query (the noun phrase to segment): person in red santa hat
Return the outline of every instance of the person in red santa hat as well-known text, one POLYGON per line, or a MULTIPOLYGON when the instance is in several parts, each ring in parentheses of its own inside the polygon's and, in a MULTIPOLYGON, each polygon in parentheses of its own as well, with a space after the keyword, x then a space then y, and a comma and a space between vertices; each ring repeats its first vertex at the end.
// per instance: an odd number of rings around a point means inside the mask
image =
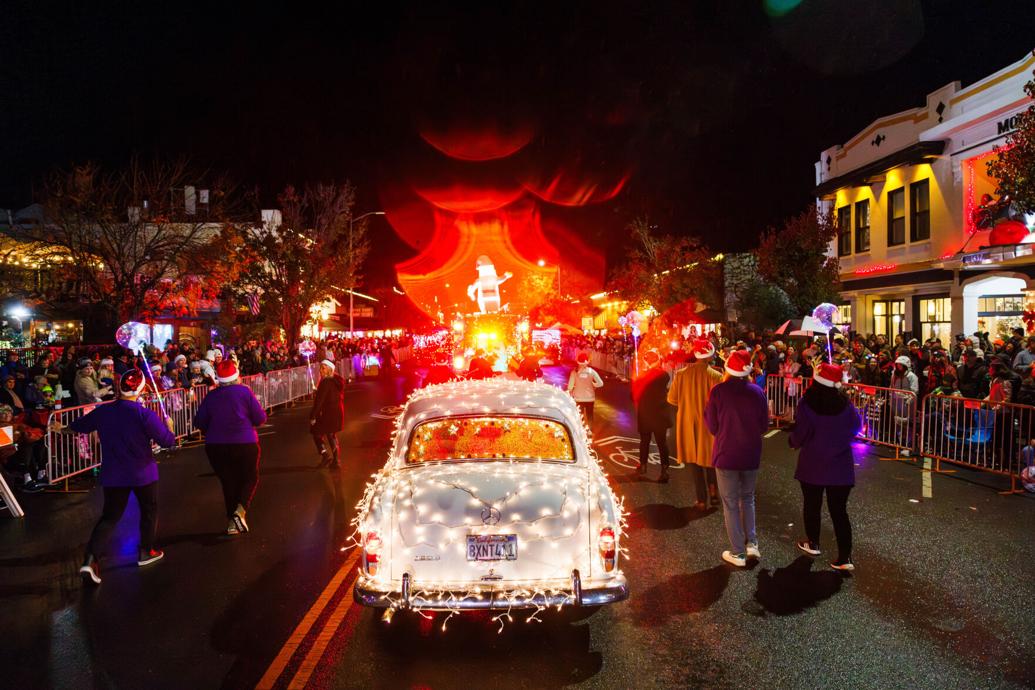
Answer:
POLYGON ((725 364, 726 375, 723 381, 712 389, 704 413, 705 424, 714 437, 712 461, 716 471, 718 487, 722 502, 725 523, 731 549, 722 553, 723 560, 738 567, 744 567, 750 558, 760 558, 755 519, 755 486, 761 458, 762 438, 769 426, 768 403, 764 392, 750 380, 752 369, 751 353, 745 349, 732 352, 725 364))
POLYGON ((852 560, 852 530, 847 510, 847 500, 855 481, 852 445, 862 427, 862 418, 841 389, 844 373, 840 366, 825 363, 818 367, 813 377, 815 384, 806 391, 797 409, 795 424, 789 439, 790 447, 800 450, 795 476, 801 486, 803 498, 803 522, 807 539, 796 542, 797 548, 813 557, 820 555, 820 522, 823 497, 825 493, 838 547, 838 557, 830 563, 832 568, 843 571, 855 570, 852 560))
POLYGON ((218 362, 214 368, 218 386, 205 396, 194 417, 194 425, 204 433, 206 454, 214 471, 221 482, 228 525, 225 532, 229 535, 235 535, 249 531, 246 514, 257 487, 260 450, 256 428, 266 422, 267 415, 249 387, 241 384, 237 364, 229 359, 218 362))
POLYGON ((689 365, 675 372, 667 397, 668 403, 676 406, 675 431, 677 459, 688 466, 694 479, 697 499, 694 507, 700 509, 718 505, 718 494, 715 471, 712 464, 713 437, 705 425, 703 415, 710 391, 722 381, 722 375, 711 366, 715 353, 712 342, 702 339, 693 340, 691 353, 693 360, 689 365))

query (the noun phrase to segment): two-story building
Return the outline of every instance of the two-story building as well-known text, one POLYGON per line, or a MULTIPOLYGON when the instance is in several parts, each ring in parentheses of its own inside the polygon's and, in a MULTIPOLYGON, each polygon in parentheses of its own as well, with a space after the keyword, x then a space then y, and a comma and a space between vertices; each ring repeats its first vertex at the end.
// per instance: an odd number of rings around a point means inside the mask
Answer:
MULTIPOLYGON (((833 215, 840 231, 830 250, 840 257, 842 291, 842 316, 856 332, 893 335, 904 332, 923 340, 936 336, 948 347, 953 334, 987 330, 995 338, 1020 325, 1025 304, 1035 299, 1035 234, 1030 233, 1021 244, 990 247, 990 231, 976 227, 975 216, 985 194, 994 196, 996 184, 986 173, 986 164, 1016 125, 1017 115, 1033 104, 1023 90, 1035 68, 1035 56, 1031 55, 965 88, 955 81, 927 95, 923 106, 879 118, 849 140, 822 152, 816 166, 816 195, 822 210, 833 215)), ((1035 218, 1021 218, 1031 231, 1035 218)))

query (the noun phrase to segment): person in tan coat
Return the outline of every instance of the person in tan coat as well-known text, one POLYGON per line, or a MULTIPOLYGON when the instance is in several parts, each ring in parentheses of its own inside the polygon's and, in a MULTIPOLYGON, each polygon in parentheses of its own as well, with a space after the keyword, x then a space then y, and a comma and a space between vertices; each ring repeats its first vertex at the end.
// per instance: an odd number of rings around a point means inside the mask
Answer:
POLYGON ((675 430, 678 461, 687 465, 694 477, 697 499, 695 509, 718 504, 716 477, 711 458, 712 454, 713 438, 705 426, 703 416, 710 390, 722 380, 722 374, 709 366, 715 354, 713 345, 708 340, 694 340, 692 351, 694 361, 675 373, 667 398, 668 402, 677 407, 675 430))

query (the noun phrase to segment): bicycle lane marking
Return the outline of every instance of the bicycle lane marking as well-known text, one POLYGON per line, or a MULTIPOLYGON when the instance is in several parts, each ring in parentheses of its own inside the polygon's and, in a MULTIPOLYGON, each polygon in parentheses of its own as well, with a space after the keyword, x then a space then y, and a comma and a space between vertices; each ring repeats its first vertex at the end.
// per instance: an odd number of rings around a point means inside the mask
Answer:
MULTIPOLYGON (((269 690, 274 687, 277 681, 321 614, 340 587, 342 583, 357 563, 360 551, 356 550, 339 569, 314 603, 306 613, 256 686, 257 690, 269 690)), ((350 602, 352 597, 351 586, 347 595, 350 602)))

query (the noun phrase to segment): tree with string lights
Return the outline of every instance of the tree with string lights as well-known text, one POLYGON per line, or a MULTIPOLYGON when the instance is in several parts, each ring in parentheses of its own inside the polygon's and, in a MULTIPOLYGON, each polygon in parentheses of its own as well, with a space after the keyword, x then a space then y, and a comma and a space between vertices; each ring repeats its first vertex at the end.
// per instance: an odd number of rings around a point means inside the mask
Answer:
POLYGON ((322 301, 347 294, 347 286, 357 285, 360 269, 368 251, 364 219, 354 223, 350 242, 350 226, 354 205, 355 189, 349 182, 311 185, 299 190, 289 186, 278 197, 280 220, 241 231, 237 241, 231 245, 231 257, 240 268, 240 274, 228 290, 239 302, 252 301, 268 327, 283 329, 288 344, 293 348, 299 337, 302 326, 309 320, 311 308, 322 301))
MULTIPOLYGON (((1017 211, 1024 213, 1035 213, 1035 102, 1017 116, 1015 129, 1007 138, 1005 144, 994 148, 996 154, 987 163, 987 173, 997 181, 996 193, 1001 203, 1011 205, 1017 211)), ((1035 76, 1025 84, 1024 89, 1029 98, 1035 99, 1035 76)))

